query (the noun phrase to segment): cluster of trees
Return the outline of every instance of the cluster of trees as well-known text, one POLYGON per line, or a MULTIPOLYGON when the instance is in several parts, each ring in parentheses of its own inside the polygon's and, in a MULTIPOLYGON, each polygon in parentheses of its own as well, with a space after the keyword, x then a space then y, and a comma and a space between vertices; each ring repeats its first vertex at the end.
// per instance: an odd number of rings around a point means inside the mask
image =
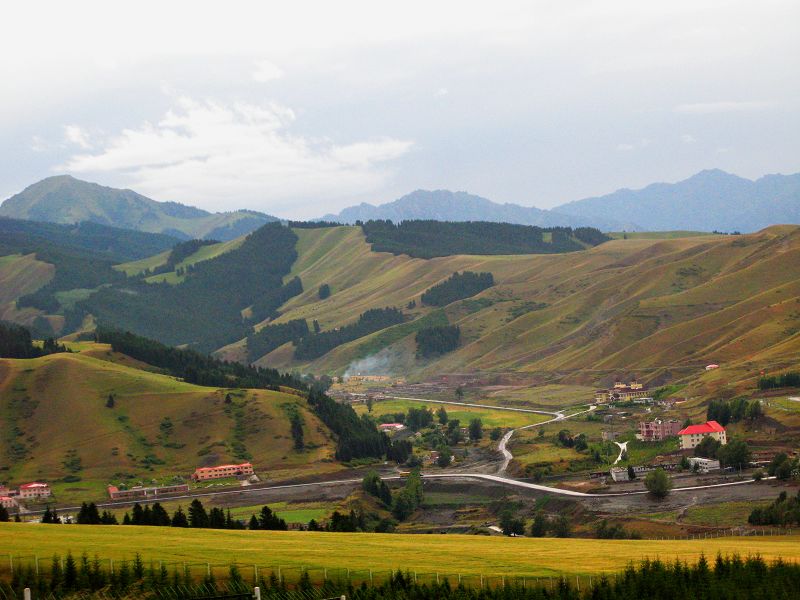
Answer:
POLYGON ((744 420, 755 421, 763 416, 763 411, 761 403, 758 399, 749 402, 746 398, 741 397, 730 400, 712 400, 709 404, 707 411, 707 419, 716 421, 723 426, 744 420))
POLYGON ((94 315, 100 324, 111 324, 172 345, 187 345, 208 352, 246 336, 251 325, 242 318, 242 311, 250 307, 255 323, 268 316, 286 299, 303 288, 297 280, 283 286, 283 277, 288 274, 297 256, 295 248, 297 237, 292 230, 277 223, 268 223, 250 234, 239 247, 209 260, 195 264, 180 283, 173 285, 166 283, 148 283, 140 279, 127 281, 104 287, 75 306, 94 315))
POLYGON ((413 454, 413 444, 408 440, 392 440, 387 449, 386 456, 387 460, 393 461, 398 464, 405 464, 413 454))
POLYGON ((432 425, 434 420, 433 412, 428 408, 424 406, 418 407, 410 407, 407 411, 402 422, 411 430, 416 432, 432 425))
POLYGON ((391 307, 376 309, 370 309, 361 314, 356 322, 333 330, 309 334, 296 343, 295 352, 295 358, 302 360, 309 360, 321 357, 331 350, 341 345, 380 330, 404 322, 404 316, 399 309, 391 307))
POLYGON ((76 518, 77 524, 88 524, 93 525, 97 524, 110 525, 114 525, 118 524, 116 517, 114 514, 104 510, 101 514, 94 502, 89 503, 83 502, 76 518))
POLYGON ((785 527, 795 525, 800 525, 800 491, 794 496, 788 496, 786 491, 782 491, 776 499, 769 505, 765 507, 756 507, 751 513, 748 518, 748 522, 753 525, 775 525, 785 527))
POLYGON ((758 386, 760 390, 764 390, 789 387, 800 387, 800 372, 793 371, 777 375, 767 376, 759 378, 758 386))
POLYGON ((780 480, 788 480, 792 478, 800 477, 800 459, 791 459, 784 453, 779 453, 773 458, 768 467, 767 471, 770 476, 774 476, 780 480))
POLYGON ((324 282, 318 289, 318 296, 320 300, 327 299, 331 294, 330 285, 324 282))
POLYGON ((459 300, 471 297, 494 285, 493 275, 489 272, 482 272, 478 273, 467 271, 461 273, 455 272, 447 279, 433 286, 424 292, 421 297, 421 302, 426 305, 433 306, 445 306, 459 300))
POLYGON ((399 522, 409 518, 422 502, 424 497, 421 478, 418 470, 414 470, 407 478, 404 486, 394 496, 388 486, 375 471, 371 471, 362 479, 362 486, 365 491, 379 500, 393 515, 399 522))
POLYGON ((609 524, 606 519, 602 519, 595 527, 595 533, 598 539, 641 539, 641 535, 637 532, 627 532, 622 524, 609 524))
POLYGON ((743 468, 747 466, 751 459, 751 452, 747 443, 741 440, 731 440, 726 445, 722 445, 719 441, 707 435, 695 448, 694 452, 696 456, 713 459, 717 459, 723 467, 743 468))
POLYGON ((288 221, 288 226, 292 228, 303 229, 316 229, 338 227, 343 226, 343 223, 328 221, 288 221))
POLYGON ((309 331, 308 325, 305 319, 295 319, 284 323, 268 325, 258 331, 254 331, 247 336, 247 345, 248 359, 251 363, 266 355, 287 342, 295 342, 308 335, 309 331))
POLYGON ((610 239, 598 230, 591 228, 581 228, 575 231, 568 227, 541 228, 534 226, 487 222, 446 222, 430 220, 408 220, 395 224, 389 220, 372 220, 360 224, 367 240, 375 251, 403 254, 418 258, 429 258, 462 254, 519 254, 560 253, 581 250, 587 245, 596 245, 610 239))
POLYGON ((426 358, 440 355, 455 350, 459 344, 461 331, 459 326, 455 325, 449 325, 445 326, 437 326, 421 329, 416 334, 415 338, 417 349, 417 355, 426 358))
POLYGON ((0 320, 0 358, 33 358, 54 353, 68 351, 66 347, 58 343, 52 338, 47 338, 44 342, 42 347, 34 346, 32 342, 32 337, 30 331, 25 327, 0 320))
POLYGON ((250 315, 249 322, 254 323, 258 323, 266 319, 276 319, 279 315, 278 308, 293 297, 300 295, 303 291, 302 283, 299 277, 295 276, 284 285, 270 289, 254 300, 250 308, 250 315))
MULTIPOLYGON (((322 597, 339 597, 343 595, 352 600, 377 600, 385 598, 408 600, 618 600, 647 597, 653 600, 693 600, 699 597, 712 599, 745 600, 752 598, 793 598, 800 587, 800 565, 780 560, 769 562, 757 555, 743 559, 738 555, 724 557, 719 554, 712 564, 702 555, 695 565, 679 561, 645 560, 637 565, 631 564, 617 576, 598 575, 588 586, 585 580, 580 586, 570 579, 548 578, 513 581, 510 577, 503 586, 471 587, 443 578, 440 582, 426 583, 418 582, 413 574, 399 570, 380 584, 355 586, 349 581, 327 581, 318 594, 322 597)), ((0 589, 6 595, 21 597, 23 588, 30 587, 38 597, 61 598, 107 588, 122 597, 133 595, 144 600, 169 596, 192 596, 196 588, 188 572, 175 566, 173 571, 153 563, 146 565, 137 553, 132 561, 116 561, 114 569, 106 568, 98 556, 91 560, 84 554, 78 561, 69 553, 63 563, 60 556, 53 556, 52 569, 35 569, 33 565, 16 568, 9 586, 0 589)), ((246 581, 236 565, 231 565, 226 582, 222 583, 209 576, 197 592, 202 596, 252 592, 252 583, 246 581)), ((285 600, 289 594, 285 580, 264 568, 257 584, 264 600, 285 600)), ((308 574, 303 573, 298 583, 296 595, 310 597, 316 595, 308 574)))
POLYGON ((304 433, 303 429, 304 421, 296 405, 290 404, 287 408, 288 415, 290 423, 290 428, 295 450, 301 450, 305 447, 304 438, 304 433))
POLYGON ((175 270, 176 266, 188 258, 204 246, 219 243, 217 240, 207 239, 192 239, 176 244, 168 256, 164 264, 152 269, 147 269, 139 274, 138 277, 145 278, 154 275, 171 272, 175 270))
POLYGON ((586 435, 582 433, 574 437, 569 430, 564 429, 559 431, 556 437, 558 445, 568 448, 573 448, 577 451, 583 451, 588 449, 588 444, 586 435))
POLYGON ((34 221, 0 218, 0 255, 35 253, 37 260, 54 265, 55 273, 52 280, 34 293, 23 296, 17 301, 18 307, 34 307, 51 314, 62 309, 54 293, 77 288, 92 289, 104 284, 125 281, 125 274, 112 268, 114 264, 147 257, 172 247, 177 240, 169 236, 121 229, 88 222, 71 225, 63 225, 34 221))

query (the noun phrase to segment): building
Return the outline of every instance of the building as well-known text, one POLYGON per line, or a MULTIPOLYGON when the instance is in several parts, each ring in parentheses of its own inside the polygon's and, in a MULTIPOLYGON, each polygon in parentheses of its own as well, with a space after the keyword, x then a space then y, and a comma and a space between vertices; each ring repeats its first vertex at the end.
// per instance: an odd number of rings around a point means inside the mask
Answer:
POLYGON ((627 384, 617 380, 612 388, 604 390, 596 390, 595 395, 595 401, 599 403, 627 402, 650 397, 648 388, 635 380, 627 384))
POLYGON ((682 450, 687 450, 695 448, 705 437, 710 437, 717 440, 723 445, 727 444, 725 428, 715 421, 710 421, 697 425, 691 425, 679 431, 680 441, 680 446, 682 450))
POLYGON ((6 509, 14 509, 18 507, 18 505, 15 499, 6 495, 2 495, 4 496, 0 496, 0 506, 6 509))
POLYGON ((405 429, 405 425, 401 423, 385 423, 379 425, 379 430, 384 431, 399 431, 405 429))
POLYGON ((693 469, 696 464, 698 472, 706 473, 713 471, 719 470, 721 467, 719 460, 697 457, 690 457, 688 460, 693 469))
POLYGON ((638 423, 638 437, 644 441, 661 441, 672 436, 677 436, 681 428, 681 424, 676 420, 665 420, 658 419, 648 422, 644 421, 638 423))
MULTIPOLYGON (((624 482, 630 480, 627 467, 612 467, 610 470, 611 479, 615 482, 624 482)), ((648 468, 644 466, 634 466, 633 468, 635 476, 638 477, 648 471, 648 468)))
POLYGON ((39 498, 45 498, 51 496, 51 491, 48 484, 39 482, 31 482, 33 483, 24 484, 19 487, 19 498, 25 500, 39 498))
POLYGON ((146 488, 139 486, 124 490, 120 490, 115 486, 108 486, 107 490, 110 498, 113 500, 124 500, 145 499, 166 494, 179 493, 185 493, 189 491, 189 484, 178 484, 176 485, 146 488))
POLYGON ((706 372, 707 371, 709 371, 714 370, 719 368, 719 365, 717 364, 710 364, 705 367, 706 372))
POLYGON ((254 475, 254 471, 251 463, 247 463, 223 465, 212 467, 202 467, 197 469, 192 475, 192 479, 196 481, 200 481, 224 478, 254 475))

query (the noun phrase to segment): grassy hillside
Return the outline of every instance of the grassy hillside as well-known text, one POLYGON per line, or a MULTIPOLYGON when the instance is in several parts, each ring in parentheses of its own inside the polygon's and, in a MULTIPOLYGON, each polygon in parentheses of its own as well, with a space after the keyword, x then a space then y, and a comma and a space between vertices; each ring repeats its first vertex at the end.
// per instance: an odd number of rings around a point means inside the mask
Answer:
MULTIPOLYGON (((722 377, 737 381, 755 374, 755 370, 792 364, 800 346, 800 227, 778 226, 747 236, 709 236, 615 240, 585 251, 560 255, 491 256, 453 256, 424 260, 371 251, 359 228, 298 229, 298 257, 288 277, 301 276, 305 291, 282 306, 279 322, 300 318, 318 320, 323 330, 343 326, 371 307, 404 306, 416 299, 417 307, 404 310, 411 320, 434 313, 419 303, 421 293, 458 270, 490 271, 497 284, 476 297, 452 304, 439 313, 462 328, 461 348, 429 363, 414 359, 413 330, 402 336, 387 336, 380 332, 344 345, 307 365, 294 362, 290 346, 279 348, 263 359, 264 364, 342 373, 351 362, 384 349, 391 359, 385 369, 395 364, 416 373, 487 371, 518 371, 547 374, 569 382, 594 385, 633 371, 649 382, 690 375, 705 378, 722 377), (322 283, 330 284, 332 296, 321 301, 316 291, 322 283), (723 369, 707 375, 702 368, 711 361, 721 364, 723 369)), ((243 356, 242 342, 226 347, 222 353, 229 357, 243 356)))
POLYGON ((112 352, 106 345, 83 343, 75 354, 57 354, 30 360, 0 359, 0 410, 4 442, 0 448, 1 478, 18 483, 39 478, 56 483, 57 493, 69 495, 84 490, 99 492, 105 483, 164 481, 176 476, 187 477, 198 466, 251 459, 261 478, 278 479, 336 468, 334 464, 324 462, 332 453, 329 433, 298 396, 263 390, 232 390, 208 388, 188 384, 171 377, 140 369, 141 363, 112 352), (290 432, 289 413, 295 406, 303 418, 306 450, 295 452, 290 432), (106 406, 110 394, 114 397, 113 407, 106 406), (63 481, 69 476, 80 478, 78 482, 63 481), (65 426, 65 419, 80 426, 65 426))
POLYGON ((623 570, 630 563, 646 558, 677 559, 694 562, 703 554, 710 560, 717 554, 761 555, 767 562, 779 558, 791 562, 800 559, 800 536, 721 538, 686 541, 521 538, 454 535, 432 535, 246 531, 206 530, 121 526, 41 526, 24 524, 0 523, 0 536, 13 536, 16 546, 25 549, 25 553, 48 557, 56 553, 63 556, 68 549, 75 555, 85 551, 91 556, 97 554, 104 558, 131 559, 134 552, 139 552, 146 564, 149 560, 180 563, 222 564, 261 565, 261 570, 281 567, 288 578, 297 576, 291 571, 299 567, 362 570, 371 570, 383 578, 388 570, 406 570, 429 574, 437 572, 455 578, 460 575, 550 576, 605 573, 623 570))

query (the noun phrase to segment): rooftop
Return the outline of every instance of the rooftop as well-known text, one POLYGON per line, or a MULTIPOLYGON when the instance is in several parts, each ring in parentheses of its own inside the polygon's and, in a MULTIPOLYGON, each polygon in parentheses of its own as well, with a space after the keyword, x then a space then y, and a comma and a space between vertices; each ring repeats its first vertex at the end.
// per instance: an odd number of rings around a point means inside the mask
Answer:
POLYGON ((725 428, 715 421, 709 421, 705 423, 696 425, 691 425, 679 431, 679 435, 689 435, 708 434, 716 432, 724 432, 725 428))

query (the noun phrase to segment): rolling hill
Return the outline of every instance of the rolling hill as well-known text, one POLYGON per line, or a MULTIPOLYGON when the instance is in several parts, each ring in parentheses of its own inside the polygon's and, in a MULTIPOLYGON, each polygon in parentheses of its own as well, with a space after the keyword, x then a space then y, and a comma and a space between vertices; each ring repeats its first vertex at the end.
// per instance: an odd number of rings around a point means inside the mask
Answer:
POLYGON ((203 238, 227 241, 248 233, 268 222, 277 221, 275 217, 253 211, 242 210, 226 213, 212 213, 196 208, 172 202, 158 202, 130 190, 122 190, 83 181, 67 175, 50 177, 31 185, 21 192, 9 198, 0 205, 0 216, 65 224, 71 224, 86 221, 122 228, 165 234, 184 239, 203 238))
POLYGON ((331 461, 333 450, 330 433, 309 408, 305 400, 297 395, 265 390, 219 389, 190 384, 166 375, 103 344, 81 343, 70 346, 77 352, 53 354, 35 359, 0 359, 0 421, 3 431, 0 458, 1 479, 17 482, 42 478, 54 482, 59 499, 88 490, 101 498, 104 484, 168 481, 176 476, 187 477, 198 466, 251 460, 260 476, 276 480, 339 468, 331 461), (294 411, 303 419, 306 449, 294 451, 289 418, 294 411), (65 418, 80 427, 64 427, 65 418), (114 405, 107 406, 110 394, 114 405))

